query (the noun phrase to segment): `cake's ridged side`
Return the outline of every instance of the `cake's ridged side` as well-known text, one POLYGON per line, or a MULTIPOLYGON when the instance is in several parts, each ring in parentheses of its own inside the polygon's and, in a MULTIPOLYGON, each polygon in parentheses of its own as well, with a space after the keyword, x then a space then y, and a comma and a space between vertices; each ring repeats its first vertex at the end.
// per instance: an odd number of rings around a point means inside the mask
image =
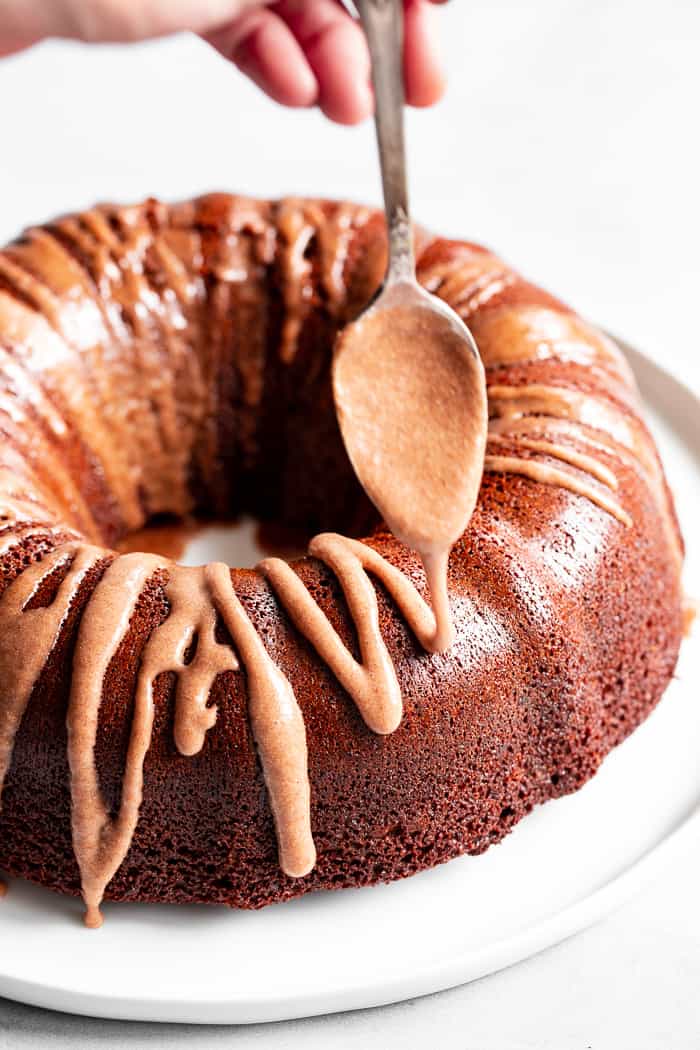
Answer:
MULTIPOLYGON (((557 301, 524 281, 488 252, 463 243, 435 240, 420 247, 419 277, 466 317, 482 350, 490 386, 502 391, 493 401, 493 464, 513 456, 558 468, 618 502, 633 523, 628 527, 590 500, 560 487, 487 468, 476 514, 451 559, 450 580, 458 642, 443 656, 423 652, 380 585, 380 626, 401 685, 405 716, 394 734, 376 737, 313 649, 293 627, 262 577, 246 570, 234 573, 235 591, 274 660, 292 683, 306 723, 316 869, 301 880, 280 873, 273 822, 249 725, 245 674, 227 670, 213 685, 218 720, 194 758, 178 754, 173 737, 175 674, 163 674, 155 681, 155 732, 146 759, 143 803, 130 852, 106 891, 111 899, 224 902, 251 908, 307 891, 395 878, 498 841, 533 805, 579 787, 657 702, 673 673, 681 634, 678 532, 656 453, 650 450, 630 376, 613 348, 557 301), (637 449, 600 431, 529 415, 526 447, 511 426, 496 432, 511 388, 536 387, 588 394, 628 424, 637 449), (536 446, 556 432, 556 442, 612 471, 617 488, 536 446)), ((361 525, 372 517, 345 458, 334 415, 329 374, 332 335, 373 295, 383 270, 385 250, 380 217, 371 210, 321 202, 264 203, 217 195, 169 208, 152 201, 134 208, 105 207, 29 234, 0 257, 0 345, 19 373, 0 367, 0 479, 8 472, 22 483, 16 499, 37 498, 37 528, 1 558, 4 587, 28 565, 70 538, 69 527, 109 542, 155 513, 252 509, 309 528, 361 525), (61 533, 42 523, 46 506, 66 526, 61 533), (59 487, 50 466, 57 459, 68 476, 59 487), (25 418, 37 436, 30 448, 25 418)), ((85 580, 31 698, 17 737, 0 810, 0 868, 66 892, 80 892, 72 845, 66 730, 72 656, 82 612, 105 567, 99 565, 85 580)), ((102 792, 112 814, 118 807, 139 660, 153 629, 169 615, 164 581, 156 575, 146 586, 105 680, 95 754, 102 792)), ((295 568, 350 650, 357 655, 355 636, 337 580, 321 563, 307 558, 295 568)), ((371 543, 425 592, 419 561, 380 529, 371 543)), ((32 600, 48 605, 62 578, 58 572, 32 600)))

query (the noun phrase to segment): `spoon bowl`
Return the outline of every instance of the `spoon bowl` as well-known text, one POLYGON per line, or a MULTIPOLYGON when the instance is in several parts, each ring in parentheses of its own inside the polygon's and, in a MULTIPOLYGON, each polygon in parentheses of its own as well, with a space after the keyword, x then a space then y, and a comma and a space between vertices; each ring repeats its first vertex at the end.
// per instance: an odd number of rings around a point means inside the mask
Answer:
POLYGON ((334 353, 333 382, 338 421, 349 458, 362 485, 395 536, 424 556, 436 545, 448 549, 459 539, 473 510, 481 479, 486 440, 487 408, 484 371, 473 337, 454 310, 410 280, 388 283, 370 307, 340 334, 334 353))

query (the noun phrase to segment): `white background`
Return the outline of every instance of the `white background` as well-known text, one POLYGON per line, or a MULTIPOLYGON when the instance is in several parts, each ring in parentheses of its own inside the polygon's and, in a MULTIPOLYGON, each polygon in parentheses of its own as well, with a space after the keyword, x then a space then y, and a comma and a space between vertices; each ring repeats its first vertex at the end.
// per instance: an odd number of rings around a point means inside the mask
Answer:
MULTIPOLYGON (((700 183, 700 7, 695 0, 650 3, 646 0, 455 0, 441 13, 451 82, 447 100, 434 111, 410 114, 409 131, 413 203, 418 219, 437 230, 490 243, 533 278, 670 367, 700 391, 699 287, 700 183)), ((284 112, 266 101, 199 42, 184 38, 164 44, 126 50, 49 45, 0 64, 0 240, 53 213, 108 198, 128 201, 150 194, 169 198, 228 188, 260 195, 313 194, 379 201, 371 126, 353 130, 333 128, 314 112, 284 112)), ((686 863, 601 925, 538 957, 475 985, 404 1005, 353 1015, 244 1030, 194 1030, 84 1021, 0 1002, 0 1048, 96 1046, 281 1047, 450 1047, 503 1050, 526 1048, 676 1050, 700 1046, 700 843, 686 863)))

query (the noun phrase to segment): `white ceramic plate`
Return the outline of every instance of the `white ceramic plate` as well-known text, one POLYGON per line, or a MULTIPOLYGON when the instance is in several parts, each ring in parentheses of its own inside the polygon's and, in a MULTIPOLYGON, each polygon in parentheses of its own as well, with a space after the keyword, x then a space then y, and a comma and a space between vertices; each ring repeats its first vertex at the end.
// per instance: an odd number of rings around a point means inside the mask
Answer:
MULTIPOLYGON (((257 913, 235 913, 222 908, 106 905, 106 925, 97 933, 82 928, 80 904, 15 880, 0 907, 0 995, 56 1009, 117 1018, 211 1023, 268 1021, 383 1004, 438 990, 486 975, 561 940, 609 911, 682 850, 691 835, 700 834, 700 710, 698 688, 700 645, 695 642, 685 644, 677 675, 662 703, 646 723, 606 760, 599 774, 579 793, 536 810, 502 843, 478 858, 463 858, 391 886, 316 895, 257 913)), ((687 389, 636 351, 630 352, 676 496, 685 534, 692 539, 700 516, 700 403, 687 389)), ((213 555, 250 562, 252 530, 245 527, 234 550, 220 532, 196 543, 189 556, 196 564, 213 555)), ((692 547, 687 560, 686 587, 700 597, 700 563, 692 547)))

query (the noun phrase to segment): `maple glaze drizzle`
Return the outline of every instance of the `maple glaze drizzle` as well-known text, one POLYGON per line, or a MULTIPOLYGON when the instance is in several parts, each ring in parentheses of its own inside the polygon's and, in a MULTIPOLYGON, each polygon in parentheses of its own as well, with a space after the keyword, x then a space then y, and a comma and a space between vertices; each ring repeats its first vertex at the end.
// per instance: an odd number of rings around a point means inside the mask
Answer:
MULTIPOLYGON (((197 755, 216 720, 216 708, 207 704, 217 675, 243 667, 247 677, 249 714, 275 821, 281 869, 291 877, 303 877, 315 866, 315 852, 310 824, 310 800, 304 720, 289 682, 272 660, 231 585, 231 570, 220 562, 200 568, 185 568, 153 555, 129 554, 114 558, 103 573, 83 611, 75 649, 67 723, 72 806, 73 844, 80 872, 88 927, 101 925, 100 904, 108 884, 126 857, 136 828, 143 792, 143 766, 150 744, 154 718, 153 683, 165 670, 177 672, 174 739, 181 755, 197 755), (168 574, 164 589, 170 612, 164 621, 153 629, 142 651, 135 686, 135 701, 118 813, 112 820, 101 797, 95 760, 99 710, 107 671, 127 633, 145 584, 158 572, 168 574), (234 646, 216 641, 217 615, 222 618, 234 646), (197 646, 190 662, 185 657, 194 642, 197 646)), ((421 644, 430 651, 436 638, 436 621, 430 609, 404 575, 368 546, 335 534, 321 534, 311 542, 310 553, 326 563, 336 575, 345 594, 360 640, 362 662, 356 662, 293 569, 280 559, 267 559, 258 567, 274 589, 283 608, 354 699, 367 725, 377 733, 392 733, 401 721, 401 694, 394 667, 380 633, 376 592, 367 574, 368 570, 385 585, 421 644)), ((0 793, 9 767, 15 736, 39 675, 53 649, 82 582, 109 552, 75 543, 60 546, 26 570, 9 586, 0 604, 0 660, 7 672, 0 724, 0 793), (49 606, 24 610, 44 581, 66 563, 69 568, 49 606)))
MULTIPOLYGON (((4 672, 0 725, 0 801, 22 715, 82 587, 94 587, 80 615, 67 720, 74 848, 80 869, 87 925, 98 926, 103 893, 128 853, 137 825, 154 716, 153 683, 163 671, 175 672, 175 744, 182 755, 198 754, 218 716, 209 698, 217 676, 245 671, 251 726, 275 823, 282 871, 303 878, 315 865, 304 721, 289 681, 272 659, 232 585, 230 568, 218 563, 194 570, 153 555, 117 553, 76 539, 58 545, 18 574, 0 598, 0 665, 4 672), (136 675, 134 711, 118 813, 112 818, 101 795, 94 758, 104 680, 149 580, 162 586, 170 611, 145 641, 136 675), (64 573, 49 606, 30 604, 53 573, 64 573), (217 624, 224 624, 232 644, 217 640, 217 624)), ((23 251, 0 257, 0 275, 16 295, 0 294, 0 330, 26 347, 41 345, 50 360, 76 362, 84 386, 73 384, 71 370, 47 372, 27 349, 25 390, 52 441, 60 439, 66 418, 94 452, 127 528, 138 528, 152 512, 187 513, 191 500, 184 488, 189 443, 211 424, 215 359, 185 353, 178 333, 205 323, 196 311, 203 298, 201 275, 204 234, 191 231, 189 212, 180 226, 152 235, 139 209, 95 212, 60 220, 49 233, 33 232, 35 273, 22 265, 23 251), (131 416, 110 400, 114 379, 98 367, 112 340, 127 363, 116 372, 126 386, 131 416), (151 249, 167 274, 168 294, 156 295, 146 274, 145 255, 151 249), (156 341, 179 366, 179 381, 161 377, 162 362, 146 348, 156 341), (78 288, 91 324, 81 329, 68 307, 78 288), (192 400, 184 416, 175 403, 183 390, 192 400)), ((599 396, 535 382, 515 387, 493 383, 489 389, 490 423, 486 470, 524 474, 535 482, 555 485, 590 500, 628 527, 632 519, 616 497, 620 486, 609 461, 630 462, 642 471, 665 515, 670 514, 652 441, 637 420, 599 396)), ((281 559, 267 558, 257 567, 287 615, 350 695, 371 731, 393 733, 401 721, 402 700, 396 672, 380 629, 375 579, 385 587, 421 645, 429 653, 439 648, 435 615, 409 579, 368 544, 324 533, 310 542, 309 553, 327 566, 341 585, 357 634, 361 659, 356 661, 295 569, 281 559)), ((625 383, 629 376, 617 348, 579 320, 556 310, 513 307, 480 315, 477 311, 518 279, 496 257, 464 248, 455 264, 426 267, 420 275, 425 285, 444 297, 471 324, 487 369, 556 358, 598 367, 625 383)), ((338 208, 331 221, 317 201, 279 204, 272 228, 269 207, 250 205, 238 228, 248 229, 266 266, 276 254, 286 312, 279 354, 283 365, 292 363, 313 296, 312 254, 317 253, 328 307, 341 319, 345 308, 343 274, 357 209, 338 208)), ((0 519, 10 531, 0 535, 0 559, 31 538, 51 540, 61 514, 91 539, 99 532, 90 504, 70 475, 56 494, 31 470, 21 479, 9 457, 0 461, 0 519)), ((246 279, 247 256, 234 235, 221 243, 216 280, 237 283, 246 279)), ((37 435, 37 447, 49 470, 59 455, 48 438, 37 435)), ((0 391, 0 414, 13 411, 13 401, 0 391)), ((434 570, 446 582, 447 565, 434 570)), ((377 281, 385 260, 377 258, 377 281)))

